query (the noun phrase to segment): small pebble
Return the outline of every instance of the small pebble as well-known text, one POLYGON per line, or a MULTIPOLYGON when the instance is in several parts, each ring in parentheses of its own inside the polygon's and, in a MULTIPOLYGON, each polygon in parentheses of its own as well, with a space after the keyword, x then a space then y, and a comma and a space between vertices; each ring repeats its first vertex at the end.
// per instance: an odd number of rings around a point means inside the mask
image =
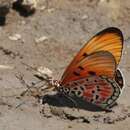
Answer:
POLYGON ((47 10, 49 11, 47 12, 51 13, 55 11, 55 9, 53 8, 51 8, 47 10))
POLYGON ((88 17, 88 15, 84 15, 80 18, 83 20, 87 19, 88 17))
POLYGON ((36 37, 35 42, 38 43, 42 42, 48 39, 49 38, 45 36, 41 36, 43 37, 37 38, 36 37))
POLYGON ((9 36, 9 38, 10 40, 15 41, 20 40, 21 39, 21 35, 19 34, 13 34, 15 35, 9 36))

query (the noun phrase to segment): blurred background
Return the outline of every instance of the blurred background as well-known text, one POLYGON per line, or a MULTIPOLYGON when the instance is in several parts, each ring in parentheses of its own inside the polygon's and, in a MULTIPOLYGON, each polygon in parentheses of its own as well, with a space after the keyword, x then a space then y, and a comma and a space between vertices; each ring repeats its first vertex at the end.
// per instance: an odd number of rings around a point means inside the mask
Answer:
MULTIPOLYGON (((124 41, 123 56, 121 62, 119 66, 124 75, 126 87, 120 99, 122 105, 127 107, 128 112, 130 109, 129 95, 130 91, 130 82, 129 78, 130 74, 130 0, 67 0, 33 0, 31 4, 21 7, 20 3, 25 1, 15 0, 9 0, 2 0, 0 4, 0 59, 0 65, 10 66, 13 67, 13 70, 3 69, 1 67, 0 74, 0 90, 1 100, 5 96, 18 95, 24 88, 15 77, 16 73, 20 73, 24 74, 24 77, 29 84, 32 81, 33 77, 31 72, 27 70, 25 66, 21 63, 23 62, 32 66, 41 66, 49 68, 53 73, 54 78, 59 80, 64 70, 73 58, 73 57, 88 40, 94 35, 98 32, 105 28, 110 27, 117 27, 122 30, 124 37, 124 41)), ((0 106, 0 113, 3 113, 3 108, 9 114, 2 117, 0 125, 0 129, 9 130, 7 129, 13 130, 13 128, 20 130, 26 126, 32 130, 31 124, 21 126, 19 122, 17 122, 18 114, 14 117, 10 115, 10 111, 7 106, 0 106), (10 125, 5 127, 6 122, 3 121, 5 120, 9 123, 12 118, 15 122, 17 127, 15 127, 10 123, 10 125)), ((60 130, 69 128, 63 123, 60 127, 55 124, 54 122, 52 126, 45 126, 38 123, 40 119, 38 118, 36 122, 36 126, 40 129, 45 128, 49 130, 53 128, 58 130, 58 126, 60 130)), ((112 126, 111 129, 122 129, 126 130, 130 129, 130 124, 129 126, 130 118, 128 120, 116 126, 112 126)), ((16 105, 18 101, 14 99, 4 98, 4 101, 9 102, 12 106, 16 105)), ((99 129, 95 125, 91 125, 93 129, 99 129)), ((74 127, 75 130, 81 127, 80 123, 76 128, 74 127)), ((107 130, 108 126, 103 127, 107 130)), ((101 127, 100 130, 104 130, 101 127)))

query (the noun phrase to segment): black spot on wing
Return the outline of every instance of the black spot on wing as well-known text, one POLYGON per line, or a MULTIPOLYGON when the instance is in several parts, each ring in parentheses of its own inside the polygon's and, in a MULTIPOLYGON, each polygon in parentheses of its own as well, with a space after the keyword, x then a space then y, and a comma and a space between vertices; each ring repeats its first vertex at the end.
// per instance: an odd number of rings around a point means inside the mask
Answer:
POLYGON ((99 88, 98 84, 96 87, 99 89, 99 88))
POLYGON ((94 80, 94 82, 97 82, 97 80, 94 80))
POLYGON ((72 89, 77 90, 79 89, 76 87, 72 89))
POLYGON ((82 93, 79 91, 76 93, 79 95, 82 93))
POLYGON ((95 100, 91 99, 90 102, 93 102, 95 100))
POLYGON ((89 81, 87 78, 86 81, 89 81))
POLYGON ((71 93, 75 95, 75 91, 71 91, 71 93))
POLYGON ((92 92, 93 93, 95 93, 94 89, 92 92))
POLYGON ((93 71, 89 71, 87 72, 91 75, 95 75, 97 74, 93 71))
POLYGON ((99 97, 99 95, 96 95, 96 99, 100 98, 99 97))
POLYGON ((83 92, 84 91, 84 87, 80 86, 80 88, 83 92))
POLYGON ((98 88, 97 91, 101 91, 102 90, 98 88))
POLYGON ((87 53, 83 53, 83 56, 86 57, 89 55, 87 53))
POLYGON ((77 67, 81 70, 83 70, 85 69, 81 66, 77 67))
POLYGON ((97 86, 97 91, 101 91, 100 86, 97 85, 96 88, 97 86))
POLYGON ((78 85, 78 83, 76 82, 74 82, 74 85, 78 85))
POLYGON ((73 74, 76 76, 80 76, 80 73, 74 71, 73 74))

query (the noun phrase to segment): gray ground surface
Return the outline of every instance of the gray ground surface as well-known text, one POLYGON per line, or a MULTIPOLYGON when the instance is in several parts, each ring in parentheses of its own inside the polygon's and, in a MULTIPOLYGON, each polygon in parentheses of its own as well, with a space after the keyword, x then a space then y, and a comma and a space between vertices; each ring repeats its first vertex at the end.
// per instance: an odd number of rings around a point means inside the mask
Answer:
POLYGON ((130 74, 130 42, 129 38, 130 34, 130 1, 128 0, 123 1, 119 0, 63 0, 49 0, 46 8, 46 2, 41 0, 38 5, 38 8, 35 14, 26 18, 20 16, 16 11, 12 10, 10 12, 7 16, 7 21, 6 25, 0 28, 0 65, 8 65, 15 68, 11 70, 3 69, 0 70, 0 130, 69 130, 84 130, 88 129, 97 130, 130 130, 130 103, 129 99, 130 89, 130 82, 129 78, 130 74), (113 112, 109 113, 101 111, 95 112, 82 109, 73 109, 66 106, 55 106, 50 104, 40 105, 35 98, 31 97, 32 96, 19 97, 20 93, 27 88, 16 78, 16 75, 20 73, 24 75, 25 81, 29 84, 37 80, 35 79, 32 72, 28 68, 21 63, 24 62, 32 66, 43 66, 48 68, 54 72, 54 78, 59 79, 66 67, 78 51, 85 43, 85 42, 97 32, 109 26, 114 26, 120 28, 124 35, 125 40, 122 60, 120 64, 120 68, 123 73, 125 81, 125 87, 123 92, 118 101, 118 105, 113 108, 113 112), (20 34, 21 38, 12 41, 10 37, 16 34, 20 34), (44 36, 48 38, 36 44, 36 40, 44 36), (21 103, 24 103, 17 108, 15 107, 21 103))

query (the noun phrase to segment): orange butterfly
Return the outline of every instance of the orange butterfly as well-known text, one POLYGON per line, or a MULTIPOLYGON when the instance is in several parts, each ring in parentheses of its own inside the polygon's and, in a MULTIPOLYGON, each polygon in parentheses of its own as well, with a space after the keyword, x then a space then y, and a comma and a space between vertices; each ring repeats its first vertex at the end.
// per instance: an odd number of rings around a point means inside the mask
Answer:
POLYGON ((56 85, 56 87, 60 93, 62 93, 71 96, 75 96, 84 99, 84 100, 100 107, 104 109, 109 109, 115 102, 118 98, 122 90, 123 86, 123 80, 121 72, 117 68, 120 61, 123 47, 123 37, 122 33, 119 29, 114 27, 110 27, 110 28, 105 29, 97 34, 86 43, 85 45, 79 52, 72 61, 65 71, 60 81, 60 85, 56 85))

